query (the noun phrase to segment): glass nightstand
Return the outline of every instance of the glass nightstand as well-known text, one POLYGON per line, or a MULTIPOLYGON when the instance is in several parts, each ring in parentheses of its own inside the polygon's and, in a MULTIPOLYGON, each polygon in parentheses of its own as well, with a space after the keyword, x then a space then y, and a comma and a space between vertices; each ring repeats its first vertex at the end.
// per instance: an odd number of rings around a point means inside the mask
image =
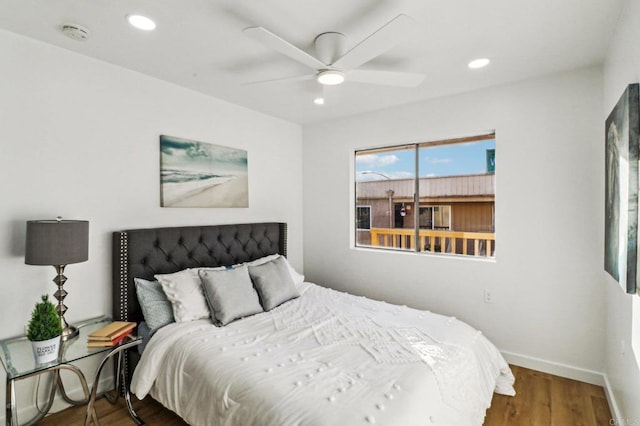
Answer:
POLYGON ((115 396, 108 393, 104 395, 112 403, 116 401, 120 393, 121 383, 129 412, 134 421, 139 425, 145 424, 135 413, 131 404, 128 385, 124 369, 123 356, 125 350, 138 345, 142 342, 142 338, 132 335, 116 346, 110 347, 91 348, 87 347, 87 335, 111 322, 110 318, 104 316, 73 324, 80 330, 80 335, 76 338, 61 343, 60 353, 57 360, 44 364, 36 364, 32 350, 31 342, 23 336, 0 341, 0 362, 6 372, 6 426, 18 426, 18 422, 15 401, 15 382, 26 378, 45 373, 54 374, 47 404, 43 410, 25 424, 30 425, 35 423, 44 417, 51 407, 58 390, 64 400, 73 405, 87 404, 87 415, 85 424, 89 424, 91 420, 98 426, 98 421, 94 406, 100 374, 109 359, 117 354, 116 365, 117 376, 115 382, 115 396), (66 393, 60 374, 62 369, 71 371, 77 375, 84 390, 85 400, 73 400, 66 393), (101 353, 103 358, 96 372, 91 391, 89 390, 86 379, 82 371, 70 363, 101 353))

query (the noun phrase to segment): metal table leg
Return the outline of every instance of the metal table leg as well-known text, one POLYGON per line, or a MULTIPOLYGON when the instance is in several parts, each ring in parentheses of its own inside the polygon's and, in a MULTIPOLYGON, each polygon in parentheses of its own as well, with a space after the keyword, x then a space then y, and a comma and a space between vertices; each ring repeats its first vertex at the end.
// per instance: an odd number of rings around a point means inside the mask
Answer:
POLYGON ((6 408, 5 417, 7 426, 18 426, 17 417, 15 403, 15 387, 14 380, 10 379, 7 379, 6 388, 6 408))
POLYGON ((76 372, 81 379, 80 381, 84 391, 85 398, 81 400, 74 400, 67 395, 65 388, 58 370, 57 378, 58 388, 64 400, 68 403, 72 405, 83 405, 87 403, 89 399, 89 392, 88 385, 84 376, 85 375, 80 376, 81 372, 78 368, 72 365, 68 365, 67 369, 73 370, 77 370, 76 372))
POLYGON ((130 399, 129 387, 126 379, 126 375, 124 369, 124 364, 122 361, 123 351, 140 344, 142 340, 124 343, 116 347, 105 356, 97 369, 89 399, 85 421, 85 426, 90 425, 92 421, 96 426, 100 426, 94 406, 97 393, 97 388, 102 370, 110 358, 117 354, 117 369, 115 389, 116 393, 113 397, 107 393, 105 396, 110 403, 114 403, 118 400, 120 380, 121 380, 124 388, 124 395, 128 410, 130 415, 137 425, 146 425, 135 412, 130 399))
POLYGON ((28 375, 23 376, 17 379, 13 379, 7 380, 6 397, 6 426, 18 426, 17 412, 15 404, 15 381, 24 379, 49 372, 53 374, 53 379, 47 403, 44 409, 38 412, 33 418, 26 422, 24 426, 30 426, 35 424, 43 418, 49 411, 54 401, 57 389, 60 390, 63 397, 68 403, 75 405, 82 405, 88 402, 89 394, 89 389, 85 378, 81 370, 73 365, 61 364, 42 371, 38 371, 28 375), (64 369, 74 372, 79 378, 84 392, 85 400, 72 400, 66 393, 60 375, 60 371, 64 369))

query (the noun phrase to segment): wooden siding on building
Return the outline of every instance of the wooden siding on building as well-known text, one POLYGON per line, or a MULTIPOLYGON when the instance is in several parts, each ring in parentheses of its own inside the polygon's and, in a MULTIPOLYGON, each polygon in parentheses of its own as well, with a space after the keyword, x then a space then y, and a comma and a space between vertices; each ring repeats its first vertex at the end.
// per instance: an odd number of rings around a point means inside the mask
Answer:
POLYGON ((420 178, 420 195, 431 197, 461 197, 491 195, 495 194, 495 174, 483 174, 479 175, 456 176, 444 177, 420 178))
MULTIPOLYGON (((474 175, 419 178, 420 194, 420 198, 455 197, 465 197, 494 196, 495 192, 495 174, 478 174, 474 175)), ((412 199, 414 192, 414 179, 397 179, 393 180, 382 180, 359 182, 356 183, 356 199, 377 198, 388 198, 387 190, 393 190, 393 199, 412 199)))
POLYGON ((494 232, 493 225, 493 203, 485 202, 487 203, 452 203, 452 216, 451 220, 452 230, 466 232, 494 232))
MULTIPOLYGON (((493 226, 494 220, 493 202, 448 202, 428 203, 421 200, 420 207, 443 205, 451 205, 451 230, 463 232, 494 232, 493 226)), ((371 228, 390 228, 389 211, 389 205, 388 200, 374 199, 359 199, 358 206, 371 206, 371 228)), ((413 228, 414 221, 413 217, 415 210, 412 203, 406 205, 407 211, 402 224, 396 222, 394 216, 392 228, 413 228)), ((394 206, 398 204, 394 196, 394 206)))

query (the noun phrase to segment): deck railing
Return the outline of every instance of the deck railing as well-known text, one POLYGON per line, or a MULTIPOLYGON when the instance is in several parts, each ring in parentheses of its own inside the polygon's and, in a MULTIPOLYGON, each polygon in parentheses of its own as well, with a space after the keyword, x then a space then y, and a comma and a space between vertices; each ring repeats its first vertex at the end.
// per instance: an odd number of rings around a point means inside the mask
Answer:
MULTIPOLYGON (((465 255, 493 257, 495 249, 495 233, 466 232, 433 230, 427 230, 421 229, 418 234, 419 244, 419 251, 446 253, 453 253, 465 255)), ((391 229, 385 228, 370 228, 371 246, 379 246, 415 250, 415 231, 411 229, 395 228, 391 229)))

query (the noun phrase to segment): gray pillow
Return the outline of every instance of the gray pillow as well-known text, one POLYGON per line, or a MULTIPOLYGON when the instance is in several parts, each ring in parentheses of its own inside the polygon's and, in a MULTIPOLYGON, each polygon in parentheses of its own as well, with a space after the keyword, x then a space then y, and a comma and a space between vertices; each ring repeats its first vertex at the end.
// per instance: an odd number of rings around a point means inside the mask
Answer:
POLYGON ((249 273, 259 295, 261 303, 265 311, 268 311, 291 299, 299 297, 299 293, 292 278, 287 264, 285 258, 280 257, 272 261, 258 266, 249 266, 249 273))
POLYGON ((214 320, 219 325, 225 325, 236 319, 263 312, 262 306, 260 304, 258 295, 253 287, 248 271, 247 266, 243 265, 232 269, 215 270, 207 269, 203 269, 198 272, 201 279, 205 295, 207 301, 214 320))
POLYGON ((151 335, 161 328, 168 324, 175 322, 173 312, 172 304, 167 298, 159 282, 157 281, 150 281, 139 278, 134 278, 137 297, 143 313, 145 321, 149 327, 151 335))
POLYGON ((141 356, 149 340, 152 336, 151 331, 146 321, 142 321, 138 326, 136 330, 138 337, 142 338, 142 343, 137 346, 137 351, 141 356))

